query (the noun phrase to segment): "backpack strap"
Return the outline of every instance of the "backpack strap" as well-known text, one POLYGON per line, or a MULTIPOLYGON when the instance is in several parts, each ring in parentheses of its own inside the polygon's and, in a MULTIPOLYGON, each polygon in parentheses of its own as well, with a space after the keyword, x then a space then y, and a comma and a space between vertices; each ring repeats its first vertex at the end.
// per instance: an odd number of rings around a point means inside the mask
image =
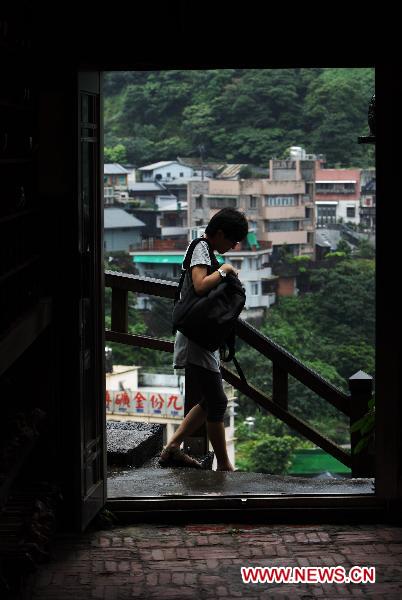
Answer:
POLYGON ((207 243, 211 262, 211 266, 207 265, 208 270, 212 272, 218 268, 219 268, 219 263, 215 256, 209 241, 205 238, 200 237, 193 240, 187 250, 183 263, 181 276, 178 287, 177 287, 174 300, 174 306, 180 297, 180 293, 184 282, 184 278, 187 270, 188 270, 195 247, 200 241, 204 241, 207 243))
POLYGON ((223 362, 228 362, 232 360, 235 366, 239 376, 242 381, 247 384, 246 378, 235 356, 235 341, 236 337, 234 329, 231 333, 226 339, 222 346, 220 348, 220 357, 223 362), (228 350, 227 355, 226 350, 228 350))

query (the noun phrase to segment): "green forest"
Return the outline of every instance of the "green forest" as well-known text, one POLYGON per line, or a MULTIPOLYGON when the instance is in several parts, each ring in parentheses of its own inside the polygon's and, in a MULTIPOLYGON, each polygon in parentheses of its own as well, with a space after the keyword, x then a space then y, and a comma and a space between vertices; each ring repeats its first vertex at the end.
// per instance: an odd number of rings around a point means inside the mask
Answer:
POLYGON ((161 160, 174 160, 178 156, 199 157, 201 151, 205 160, 245 163, 265 168, 270 158, 284 158, 289 147, 295 145, 303 146, 307 153, 324 154, 327 160, 326 167, 369 167, 374 165, 373 146, 357 144, 357 136, 368 134, 367 113, 369 102, 374 92, 374 68, 289 68, 285 69, 235 69, 199 70, 131 71, 107 72, 104 79, 105 107, 105 162, 129 162, 138 167, 161 160))

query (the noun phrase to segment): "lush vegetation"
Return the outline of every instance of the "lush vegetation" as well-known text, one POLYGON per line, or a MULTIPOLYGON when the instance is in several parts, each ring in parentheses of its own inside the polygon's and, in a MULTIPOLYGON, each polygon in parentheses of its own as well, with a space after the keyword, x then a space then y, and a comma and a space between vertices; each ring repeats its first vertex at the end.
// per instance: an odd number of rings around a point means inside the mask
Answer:
POLYGON ((364 167, 373 165, 373 150, 371 146, 357 144, 357 137, 368 133, 367 116, 368 104, 374 91, 374 70, 370 68, 301 68, 295 69, 236 69, 109 72, 105 76, 105 159, 114 162, 130 161, 137 166, 160 160, 171 160, 179 156, 199 156, 199 147, 203 146, 205 159, 252 164, 266 168, 269 158, 284 156, 289 145, 302 145, 308 153, 326 154, 327 166, 364 167))

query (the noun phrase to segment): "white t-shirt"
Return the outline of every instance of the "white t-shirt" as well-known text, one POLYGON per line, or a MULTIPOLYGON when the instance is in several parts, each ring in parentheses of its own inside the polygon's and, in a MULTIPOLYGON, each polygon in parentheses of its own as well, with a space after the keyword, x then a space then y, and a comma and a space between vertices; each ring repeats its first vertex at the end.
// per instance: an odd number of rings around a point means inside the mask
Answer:
MULTIPOLYGON (((195 364, 216 372, 220 372, 220 358, 219 349, 213 352, 206 349, 200 346, 185 336, 179 331, 177 331, 174 345, 173 362, 173 369, 184 368, 189 364, 195 364)), ((186 271, 180 296, 182 298, 190 288, 192 284, 191 271, 191 267, 199 265, 211 265, 211 260, 209 255, 208 242, 201 241, 195 246, 191 260, 189 269, 186 271)))

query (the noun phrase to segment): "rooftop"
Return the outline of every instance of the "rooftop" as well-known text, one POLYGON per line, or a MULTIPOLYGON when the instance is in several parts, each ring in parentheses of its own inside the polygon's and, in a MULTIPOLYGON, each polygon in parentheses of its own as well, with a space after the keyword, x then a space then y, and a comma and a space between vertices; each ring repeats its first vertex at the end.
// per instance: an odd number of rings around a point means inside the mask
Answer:
POLYGON ((162 161, 158 162, 138 168, 142 171, 154 170, 163 167, 173 164, 178 163, 176 162, 178 161, 175 160, 171 161, 162 161))
POLYGON ((104 229, 127 228, 132 228, 145 226, 145 223, 144 223, 135 217, 127 213, 125 210, 117 208, 110 208, 106 207, 104 210, 104 229))
POLYGON ((108 163, 104 164, 104 173, 105 175, 124 174, 129 174, 129 171, 117 163, 108 163))

